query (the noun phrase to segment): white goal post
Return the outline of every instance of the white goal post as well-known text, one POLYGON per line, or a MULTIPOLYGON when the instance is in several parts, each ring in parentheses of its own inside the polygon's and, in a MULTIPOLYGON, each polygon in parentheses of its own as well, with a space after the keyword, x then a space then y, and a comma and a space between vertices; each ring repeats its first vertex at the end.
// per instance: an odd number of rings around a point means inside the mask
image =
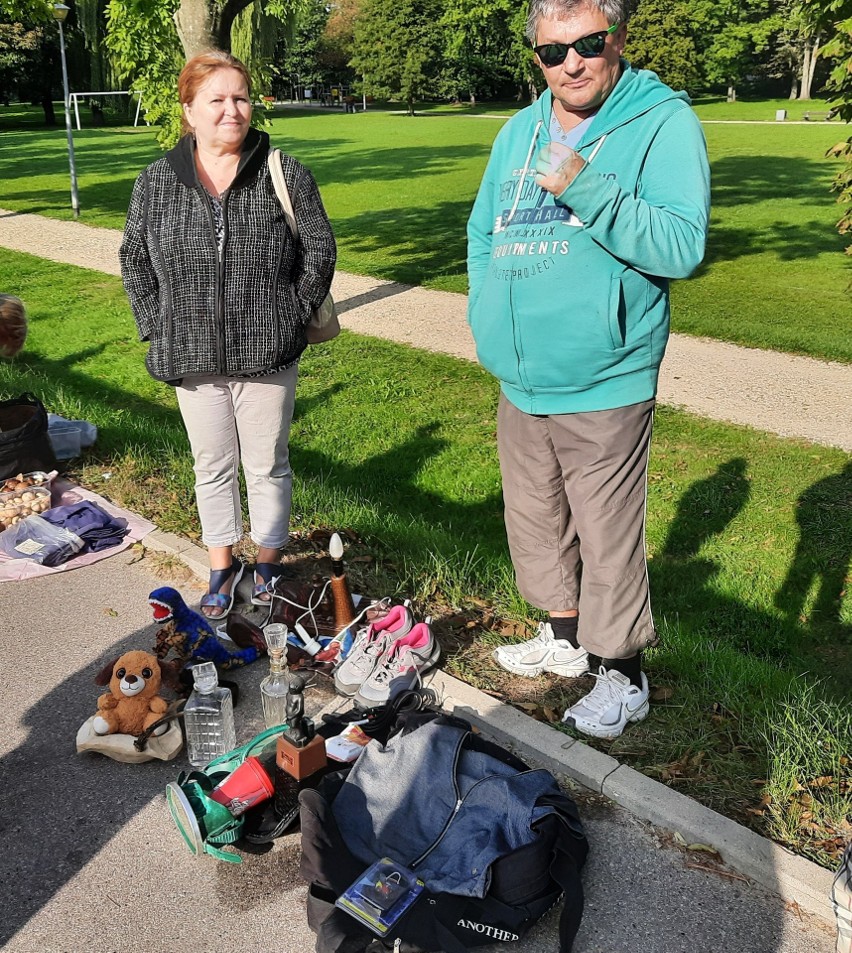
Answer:
POLYGON ((100 98, 106 96, 137 96, 138 98, 134 122, 134 127, 138 126, 142 104, 142 98, 141 94, 135 91, 90 91, 86 92, 74 92, 69 94, 70 105, 74 108, 77 130, 82 130, 79 109, 79 100, 90 97, 100 98))

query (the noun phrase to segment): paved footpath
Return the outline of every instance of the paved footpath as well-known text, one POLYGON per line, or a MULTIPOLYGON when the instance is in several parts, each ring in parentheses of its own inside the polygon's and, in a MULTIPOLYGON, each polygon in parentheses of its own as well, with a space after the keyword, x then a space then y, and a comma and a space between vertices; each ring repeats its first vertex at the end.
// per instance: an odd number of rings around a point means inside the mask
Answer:
MULTIPOLYGON (((680 335, 672 335, 661 373, 658 400, 706 417, 740 424, 788 437, 795 437, 852 451, 852 366, 680 335)), ((465 318, 466 296, 339 272, 333 285, 343 328, 475 361, 475 350, 465 318)), ((0 209, 0 247, 23 251, 49 259, 119 275, 117 252, 122 235, 115 231, 0 209)))

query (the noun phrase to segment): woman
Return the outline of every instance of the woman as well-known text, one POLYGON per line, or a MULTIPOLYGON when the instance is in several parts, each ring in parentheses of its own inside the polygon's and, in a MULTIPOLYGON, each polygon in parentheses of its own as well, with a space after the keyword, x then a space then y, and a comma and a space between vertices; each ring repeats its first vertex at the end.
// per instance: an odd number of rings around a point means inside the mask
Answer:
POLYGON ((297 241, 289 231, 267 167, 269 136, 251 128, 250 78, 244 64, 227 53, 213 50, 190 59, 178 79, 184 134, 177 146, 141 173, 134 186, 120 255, 123 279, 142 341, 150 342, 145 364, 153 377, 174 386, 194 457, 196 499, 211 567, 208 593, 200 600, 203 613, 214 620, 229 614, 244 567, 232 552, 242 533, 237 464, 242 463, 247 489, 252 538, 258 547, 252 602, 260 606, 272 599, 266 587, 280 575, 280 550, 287 543, 292 477, 287 449, 300 356, 306 345, 304 327, 329 291, 337 255, 333 235, 312 174, 292 157, 282 155, 282 166, 300 227, 297 241))

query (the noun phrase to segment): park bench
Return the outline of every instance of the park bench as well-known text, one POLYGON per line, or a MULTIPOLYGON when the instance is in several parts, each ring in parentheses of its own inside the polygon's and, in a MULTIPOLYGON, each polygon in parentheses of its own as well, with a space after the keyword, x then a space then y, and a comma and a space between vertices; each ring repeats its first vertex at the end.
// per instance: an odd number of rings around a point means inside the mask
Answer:
POLYGON ((826 121, 831 119, 834 113, 833 110, 823 111, 816 111, 810 110, 803 113, 803 120, 808 121, 826 121))

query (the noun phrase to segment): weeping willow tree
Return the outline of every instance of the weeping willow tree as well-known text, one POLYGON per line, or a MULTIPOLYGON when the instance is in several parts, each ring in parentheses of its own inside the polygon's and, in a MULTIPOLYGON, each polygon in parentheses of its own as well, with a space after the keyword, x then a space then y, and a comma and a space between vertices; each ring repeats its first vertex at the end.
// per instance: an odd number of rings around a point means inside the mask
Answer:
POLYGON ((107 74, 110 72, 108 62, 103 53, 105 0, 78 0, 75 4, 75 10, 78 22, 84 34, 86 48, 89 55, 90 79, 89 88, 93 90, 105 90, 113 88, 107 85, 107 74))
POLYGON ((282 37, 292 38, 297 20, 295 7, 281 16, 271 13, 265 8, 261 0, 254 0, 252 4, 238 14, 231 29, 231 52, 248 66, 251 73, 253 90, 262 95, 271 89, 273 79, 278 73, 273 60, 277 44, 282 37))
MULTIPOLYGON (((105 0, 107 25, 105 43, 112 67, 119 79, 141 92, 147 121, 159 126, 158 141, 164 148, 173 145, 179 137, 181 110, 176 87, 177 76, 185 61, 205 49, 216 48, 232 52, 246 63, 252 75, 255 97, 266 93, 273 70, 272 55, 281 30, 291 29, 300 0, 196 0, 105 0)), ((263 110, 257 109, 255 115, 255 125, 264 125, 263 110)))

